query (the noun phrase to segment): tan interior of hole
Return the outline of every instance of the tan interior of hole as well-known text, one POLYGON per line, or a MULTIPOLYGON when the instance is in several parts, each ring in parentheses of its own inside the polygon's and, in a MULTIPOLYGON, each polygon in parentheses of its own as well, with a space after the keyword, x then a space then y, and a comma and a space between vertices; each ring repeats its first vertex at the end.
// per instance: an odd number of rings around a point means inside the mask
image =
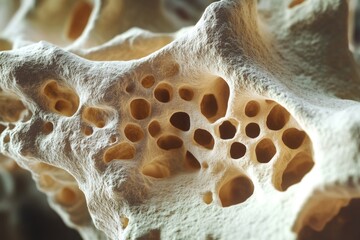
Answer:
POLYGON ((281 182, 281 186, 279 190, 284 191, 285 191, 291 186, 301 181, 301 180, 312 168, 314 164, 312 157, 308 155, 308 154, 304 152, 300 152, 289 162, 286 168, 283 173, 281 182))
POLYGON ((0 125, 0 135, 6 128, 7 127, 1 124, 0 125))
POLYGON ((245 115, 249 117, 253 117, 257 116, 260 110, 260 105, 257 101, 251 100, 253 101, 250 101, 246 104, 245 109, 245 115))
POLYGON ((306 137, 306 133, 295 128, 289 128, 283 132, 282 139, 283 143, 288 147, 291 149, 296 149, 300 147, 304 141, 305 137, 306 137))
POLYGON ((21 114, 26 109, 21 100, 19 100, 16 96, 10 95, 0 95, 0 121, 9 122, 16 122, 20 120, 21 114))
POLYGON ((46 174, 41 174, 39 178, 38 185, 39 183, 39 187, 46 190, 52 188, 55 184, 55 180, 50 176, 46 174))
POLYGON ((175 127, 183 131, 188 131, 190 128, 190 117, 187 113, 183 112, 175 112, 170 118, 170 123, 175 127))
POLYGON ((303 3, 305 0, 294 0, 289 4, 288 8, 292 8, 303 3))
POLYGON ((142 173, 147 176, 155 178, 165 178, 170 176, 170 171, 168 165, 168 161, 164 159, 160 158, 157 158, 144 166, 142 170, 142 173))
POLYGON ((187 151, 185 155, 184 164, 184 168, 191 171, 194 170, 198 170, 202 167, 201 166, 199 162, 191 152, 187 151))
POLYGON ((55 81, 51 80, 44 84, 44 85, 41 91, 41 92, 45 97, 47 101, 48 106, 50 110, 59 114, 70 117, 71 116, 76 112, 79 106, 79 99, 76 93, 71 89, 67 87, 61 86, 55 81))
POLYGON ((159 139, 157 140, 157 144, 161 149, 168 150, 177 149, 182 147, 183 145, 183 141, 178 137, 174 135, 166 135, 159 137, 159 139))
POLYGON ((73 11, 72 15, 70 19, 67 35, 70 40, 74 40, 78 38, 81 35, 87 24, 93 8, 92 4, 86 1, 82 1, 78 2, 73 11))
POLYGON ((154 120, 148 125, 148 130, 149 132, 152 137, 155 137, 160 134, 161 130, 160 123, 158 121, 154 120))
POLYGON ((307 219, 305 219, 305 226, 298 230, 298 240, 348 240, 359 240, 360 232, 359 226, 360 222, 360 198, 345 199, 339 198, 340 199, 333 198, 335 199, 329 198, 320 201, 305 213, 307 215, 307 219))
POLYGON ((173 96, 173 89, 171 85, 167 83, 159 83, 156 87, 154 91, 154 97, 160 102, 165 103, 170 102, 173 96))
POLYGON ((130 110, 131 114, 135 119, 140 120, 147 118, 150 114, 151 110, 151 106, 149 102, 147 100, 140 98, 139 99, 135 99, 131 101, 130 106, 130 110))
POLYGON ((203 199, 204 203, 209 204, 211 204, 213 200, 212 194, 213 193, 209 191, 209 192, 204 193, 203 195, 203 199))
POLYGON ((97 107, 85 107, 82 113, 82 119, 86 122, 90 124, 94 125, 98 128, 102 128, 106 126, 108 119, 108 114, 104 109, 97 107))
POLYGON ((141 81, 142 86, 145 88, 149 88, 153 86, 155 82, 155 77, 152 75, 148 75, 144 77, 141 81))
POLYGON ((179 95, 182 99, 186 101, 190 101, 192 100, 194 96, 194 92, 191 87, 187 86, 184 86, 180 87, 178 91, 179 95))
POLYGON ((252 195, 254 190, 254 186, 252 182, 248 177, 241 175, 232 178, 223 184, 220 188, 219 193, 219 197, 223 207, 228 207, 239 204, 244 202, 252 195))
POLYGON ((124 229, 128 226, 129 222, 129 218, 122 214, 120 217, 120 220, 122 228, 124 229))
POLYGON ((236 132, 236 127, 229 121, 224 121, 219 127, 220 138, 223 139, 231 139, 235 136, 236 132))
POLYGON ((122 143, 117 144, 109 148, 105 151, 103 159, 105 163, 108 163, 116 159, 117 160, 126 160, 133 159, 135 156, 135 148, 130 144, 126 142, 122 142, 122 143))
POLYGON ((43 132, 46 134, 50 134, 53 130, 54 127, 52 122, 46 122, 43 127, 43 132))
POLYGON ((272 130, 278 130, 282 129, 289 120, 290 116, 290 115, 286 109, 281 106, 277 104, 271 110, 267 117, 266 123, 268 128, 272 130))
POLYGON ((200 104, 200 108, 201 112, 210 122, 214 122, 220 118, 225 116, 227 109, 228 105, 228 101, 230 92, 229 87, 225 80, 221 78, 217 78, 212 85, 206 92, 203 96, 200 104))
POLYGON ((9 143, 10 141, 10 135, 8 134, 4 137, 3 142, 5 143, 9 143))
POLYGON ((249 123, 245 128, 245 132, 247 136, 251 138, 255 138, 259 136, 260 132, 260 126, 256 123, 249 123))
POLYGON ((67 187, 64 187, 57 193, 55 198, 58 203, 62 205, 72 205, 76 202, 77 198, 76 193, 71 189, 67 187))
POLYGON ((82 133, 83 131, 84 135, 89 136, 93 134, 93 128, 89 126, 83 126, 82 129, 82 133))
POLYGON ((246 154, 246 146, 243 144, 239 142, 235 142, 231 145, 230 150, 230 156, 234 159, 238 159, 242 157, 246 154))
POLYGON ((127 124, 125 128, 124 129, 124 133, 127 139, 128 139, 133 142, 137 142, 143 139, 144 135, 144 133, 139 125, 133 124, 127 124))
POLYGON ((264 138, 266 139, 262 139, 256 146, 255 150, 257 161, 261 163, 267 163, 273 158, 277 151, 275 146, 272 140, 268 138, 264 138))
POLYGON ((214 139, 212 135, 207 131, 203 129, 196 129, 194 133, 194 138, 195 142, 204 147, 208 149, 213 149, 214 145, 214 139))

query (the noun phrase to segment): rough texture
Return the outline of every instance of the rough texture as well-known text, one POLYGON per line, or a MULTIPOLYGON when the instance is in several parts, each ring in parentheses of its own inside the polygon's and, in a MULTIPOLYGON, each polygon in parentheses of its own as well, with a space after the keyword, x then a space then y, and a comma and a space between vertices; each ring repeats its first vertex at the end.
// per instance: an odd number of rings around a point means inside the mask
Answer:
MULTIPOLYGON (((133 17, 131 11, 120 12, 122 4, 130 9, 131 0, 98 3, 80 37, 64 49, 45 42, 39 42, 0 53, 0 88, 19 112, 10 114, 6 104, 1 108, 2 124, 0 151, 16 160, 20 166, 31 171, 35 180, 68 225, 77 229, 85 239, 161 239, 311 239, 311 230, 324 231, 338 213, 345 214, 343 207, 358 206, 360 175, 359 157, 360 85, 359 70, 349 49, 348 32, 348 2, 343 0, 285 1, 280 0, 264 1, 244 0, 238 1, 224 0, 210 5, 195 26, 186 28, 175 33, 152 33, 176 31, 180 27, 161 14, 160 1, 153 1, 155 15, 142 14, 139 19, 133 17), (132 26, 144 27, 141 21, 150 21, 146 31, 132 26)), ((347 235, 346 239, 357 239, 359 232, 356 228, 347 235)), ((346 221, 356 221, 350 213, 346 221)), ((138 10, 141 5, 132 4, 138 10)))

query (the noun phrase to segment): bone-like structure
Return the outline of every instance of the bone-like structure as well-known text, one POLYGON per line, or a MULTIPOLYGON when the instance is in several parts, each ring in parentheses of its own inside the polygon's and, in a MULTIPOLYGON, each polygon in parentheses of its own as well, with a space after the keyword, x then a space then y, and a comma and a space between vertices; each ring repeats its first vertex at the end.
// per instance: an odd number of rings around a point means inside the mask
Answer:
MULTIPOLYGON (((349 41, 349 7, 356 6, 342 0, 260 0, 224 0, 209 5, 196 25, 180 29, 194 22, 208 2, 198 0, 192 9, 189 1, 167 1, 168 13, 164 9, 161 0, 141 1, 29 1, 23 2, 4 30, 0 46, 4 51, 0 52, 0 86, 2 90, 0 108, 0 151, 31 173, 40 190, 46 194, 50 203, 67 225, 78 230, 84 239, 328 239, 331 233, 344 239, 356 239, 359 233, 357 227, 343 230, 359 222, 360 174, 359 132, 360 112, 360 86, 359 69, 354 59, 357 47, 349 41), (327 229, 337 224, 336 234, 327 229), (354 45, 354 55, 349 49, 349 43, 354 45), (40 40, 51 42, 31 43, 40 40)), ((7 4, 7 12, 15 11, 16 5, 7 4)))

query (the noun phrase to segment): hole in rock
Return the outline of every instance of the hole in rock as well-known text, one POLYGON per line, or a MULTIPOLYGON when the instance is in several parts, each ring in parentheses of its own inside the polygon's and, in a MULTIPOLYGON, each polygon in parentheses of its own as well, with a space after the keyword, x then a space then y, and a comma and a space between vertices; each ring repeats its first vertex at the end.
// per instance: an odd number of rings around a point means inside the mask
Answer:
POLYGON ((248 177, 244 176, 238 176, 234 178, 233 178, 226 182, 221 187, 219 191, 219 197, 221 201, 223 207, 227 207, 239 204, 245 201, 252 195, 254 190, 254 186, 252 182, 248 177))
POLYGON ((155 178, 165 178, 170 176, 170 171, 166 160, 161 159, 157 159, 144 166, 142 170, 142 173, 147 176, 155 178))
POLYGON ((42 174, 41 176, 40 174, 39 181, 39 186, 43 189, 48 189, 52 188, 55 184, 55 180, 50 176, 46 174, 42 174))
POLYGON ((301 4, 306 0, 294 0, 289 4, 288 8, 292 8, 301 4))
POLYGON ((211 92, 204 95, 202 99, 200 104, 200 108, 202 113, 210 122, 214 122, 220 118, 225 116, 227 109, 229 96, 230 92, 229 87, 225 80, 221 78, 217 78, 214 82, 213 86, 212 84, 211 92))
POLYGON ((203 167, 201 168, 207 169, 209 166, 207 162, 205 160, 204 162, 202 162, 201 166, 203 167))
POLYGON ((154 91, 154 96, 159 102, 166 103, 170 101, 171 101, 173 95, 173 91, 172 86, 166 83, 159 83, 154 91))
POLYGON ((283 173, 282 178, 281 187, 280 191, 285 191, 291 186, 295 184, 300 182, 305 175, 311 170, 314 164, 312 157, 307 154, 308 153, 300 152, 290 161, 283 173))
POLYGON ((142 131, 141 127, 135 124, 127 124, 124 130, 125 135, 129 140, 133 142, 137 142, 143 139, 144 135, 143 131, 142 131))
POLYGON ((267 118, 266 123, 268 128, 272 130, 279 130, 283 128, 285 126, 289 119, 290 115, 286 109, 279 105, 275 105, 271 110, 267 118))
POLYGON ((161 149, 168 150, 177 149, 182 147, 183 143, 183 141, 179 138, 177 136, 171 135, 164 135, 166 136, 162 136, 158 139, 157 144, 161 149))
POLYGON ((67 187, 63 187, 56 195, 56 200, 59 204, 64 205, 71 205, 75 204, 77 197, 75 191, 67 187))
POLYGON ((200 164, 199 162, 191 152, 187 151, 185 155, 184 165, 185 169, 192 170, 197 170, 201 168, 200 164))
POLYGON ((82 130, 84 134, 84 135, 89 136, 93 134, 93 128, 89 126, 84 126, 82 129, 82 130))
POLYGON ((153 229, 151 230, 147 233, 136 239, 139 240, 160 240, 164 238, 161 238, 161 231, 158 229, 153 229))
POLYGON ((230 150, 230 156, 234 159, 238 159, 244 156, 246 152, 246 146, 243 144, 239 142, 235 142, 231 145, 230 150))
POLYGON ((141 80, 142 87, 143 86, 145 88, 149 88, 153 86, 155 82, 155 79, 153 75, 149 75, 145 77, 141 80))
POLYGON ((170 123, 175 127, 183 131, 188 131, 190 128, 190 118, 188 114, 184 112, 177 112, 173 114, 170 119, 170 123))
POLYGON ((292 149, 296 149, 300 147, 302 144, 306 136, 306 133, 297 129, 293 128, 291 128, 286 130, 285 130, 282 136, 282 140, 286 146, 292 149))
POLYGON ((245 128, 246 135, 251 138, 255 138, 259 136, 260 132, 260 128, 258 124, 256 123, 249 123, 245 128))
POLYGON ((213 200, 212 194, 213 193, 209 191, 209 192, 204 193, 203 198, 204 203, 209 204, 211 204, 213 200))
POLYGON ((184 86, 179 89, 179 95, 182 99, 186 101, 190 101, 192 100, 194 96, 194 92, 191 88, 187 86, 184 86))
POLYGON ((51 80, 46 83, 42 89, 42 93, 47 99, 48 105, 51 111, 55 112, 68 117, 72 116, 77 111, 79 104, 79 99, 76 93, 71 89, 67 87, 59 86, 57 82, 53 80, 51 80))
POLYGON ((121 225, 124 230, 128 225, 129 223, 129 218, 124 215, 121 215, 120 218, 121 225))
POLYGON ((130 110, 131 114, 135 119, 140 120, 147 118, 150 114, 151 108, 150 104, 147 100, 143 99, 134 99, 130 104, 130 110))
POLYGON ((48 135, 49 134, 52 132, 54 127, 52 122, 46 122, 43 127, 43 130, 44 134, 48 135))
POLYGON ((17 98, 17 96, 9 95, 0 95, 0 121, 9 122, 16 122, 21 119, 20 118, 24 110, 26 110, 25 106, 24 106, 22 101, 17 98))
MULTIPOLYGON (((315 230, 309 226, 303 227, 299 233, 298 240, 320 240, 324 239, 329 240, 356 240, 360 239, 360 227, 359 229, 360 221, 360 198, 351 199, 348 205, 341 208, 339 212, 331 219, 327 223, 323 229, 319 231, 315 230)), ((323 216, 319 216, 320 219, 325 217, 323 216)), ((330 205, 325 202, 325 206, 330 205)))
POLYGON ((3 139, 4 143, 9 143, 10 141, 10 135, 8 134, 4 137, 4 141, 3 139))
POLYGON ((214 94, 207 94, 203 96, 200 106, 201 106, 201 111, 203 115, 207 118, 211 118, 215 116, 217 114, 218 110, 218 106, 216 98, 214 94))
POLYGON ((0 125, 0 135, 6 128, 7 127, 1 124, 0 125))
POLYGON ((194 133, 194 138, 195 142, 204 147, 208 149, 213 149, 214 145, 214 140, 212 136, 208 131, 201 129, 196 129, 194 133))
POLYGON ((273 158, 276 153, 276 148, 271 139, 265 138, 266 139, 262 139, 256 146, 255 151, 258 162, 263 163, 267 163, 273 158))
POLYGON ((107 149, 104 154, 104 158, 103 159, 105 163, 108 163, 116 159, 117 160, 124 160, 133 159, 135 156, 135 148, 131 145, 129 143, 123 142, 118 144, 117 144, 107 149))
POLYGON ((129 82, 125 89, 126 92, 129 93, 133 93, 135 91, 135 87, 136 87, 134 83, 133 82, 129 82))
POLYGON ((259 113, 260 109, 260 104, 256 101, 250 101, 246 104, 245 111, 246 116, 250 117, 254 117, 259 113))
POLYGON ((105 127, 106 124, 108 119, 108 115, 107 112, 100 108, 96 107, 85 107, 83 112, 82 114, 82 118, 87 122, 91 124, 94 124, 96 127, 101 128, 105 127))
POLYGON ((155 120, 151 122, 148 126, 148 130, 150 134, 152 137, 156 137, 160 132, 161 130, 160 123, 157 121, 155 120))
POLYGON ((220 138, 223 139, 231 139, 235 136, 236 132, 236 127, 229 121, 225 121, 219 126, 220 138))
POLYGON ((73 11, 72 17, 71 17, 67 35, 69 39, 74 40, 78 38, 81 35, 87 24, 93 8, 93 6, 89 3, 85 1, 80 1, 75 7, 73 11))
POLYGON ((111 136, 109 140, 110 143, 114 143, 117 142, 117 137, 115 136, 111 136))

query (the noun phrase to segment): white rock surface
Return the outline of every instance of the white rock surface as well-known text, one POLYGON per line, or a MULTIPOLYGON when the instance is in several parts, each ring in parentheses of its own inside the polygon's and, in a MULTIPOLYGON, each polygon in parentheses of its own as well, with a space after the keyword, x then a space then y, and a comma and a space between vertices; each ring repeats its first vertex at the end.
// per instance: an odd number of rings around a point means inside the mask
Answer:
MULTIPOLYGON (((71 44, 47 40, 67 48, 61 48, 46 42, 40 42, 0 53, 0 87, 6 93, 21 100, 25 108, 14 121, 2 120, 3 127, 0 137, 0 151, 17 161, 19 165, 31 171, 35 180, 68 225, 78 229, 85 239, 142 239, 294 239, 303 237, 302 230, 309 227, 319 232, 346 206, 360 196, 359 129, 360 114, 359 95, 360 85, 359 70, 349 49, 348 32, 348 3, 342 0, 326 0, 260 1, 258 8, 255 0, 224 0, 210 5, 195 26, 176 31, 181 25, 161 14, 160 1, 154 1, 154 9, 146 8, 150 13, 140 13, 146 1, 108 1, 98 1, 81 36, 71 44)), ((7 36, 21 36, 21 33, 5 33, 9 42, 18 40, 7 36)), ((10 116, 6 103, 2 104, 2 116, 10 116)), ((26 37, 21 41, 40 40, 26 37)))

